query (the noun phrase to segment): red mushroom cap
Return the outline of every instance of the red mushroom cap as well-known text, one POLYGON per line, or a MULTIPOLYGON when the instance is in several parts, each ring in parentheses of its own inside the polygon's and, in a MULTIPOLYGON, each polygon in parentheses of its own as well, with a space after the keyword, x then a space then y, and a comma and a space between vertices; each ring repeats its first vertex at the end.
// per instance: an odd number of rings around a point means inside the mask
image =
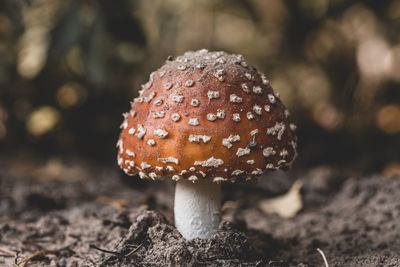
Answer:
POLYGON ((241 55, 231 55, 224 52, 211 52, 201 50, 194 52, 188 52, 174 60, 170 59, 157 71, 150 74, 150 81, 143 86, 139 96, 131 104, 130 112, 124 114, 124 120, 121 126, 122 130, 118 143, 118 165, 129 175, 139 173, 140 177, 156 179, 168 176, 175 180, 188 179, 194 182, 198 179, 211 179, 215 182, 247 180, 266 171, 290 167, 296 156, 296 146, 295 125, 288 121, 289 113, 280 100, 278 93, 273 90, 265 76, 246 63, 241 55))

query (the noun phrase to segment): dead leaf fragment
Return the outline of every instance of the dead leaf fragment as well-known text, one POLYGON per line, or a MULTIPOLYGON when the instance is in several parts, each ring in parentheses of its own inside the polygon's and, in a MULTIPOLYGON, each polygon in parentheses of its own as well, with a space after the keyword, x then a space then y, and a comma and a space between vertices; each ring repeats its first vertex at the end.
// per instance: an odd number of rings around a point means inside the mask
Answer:
POLYGON ((259 202, 258 206, 264 213, 269 214, 273 213, 277 214, 281 217, 286 219, 295 217, 299 210, 300 211, 303 206, 302 196, 301 198, 300 190, 303 184, 299 179, 293 185, 289 191, 285 194, 271 199, 266 199, 259 202))
POLYGON ((121 199, 113 199, 106 196, 100 196, 95 200, 99 203, 103 205, 108 205, 116 209, 117 211, 121 212, 124 210, 128 203, 127 200, 121 199))
POLYGON ((234 210, 238 209, 239 205, 239 202, 237 201, 227 201, 222 205, 221 210, 223 212, 224 212, 230 209, 234 210))
POLYGON ((400 177, 400 163, 398 162, 394 162, 396 163, 391 163, 385 166, 382 172, 382 173, 384 176, 389 178, 400 177))

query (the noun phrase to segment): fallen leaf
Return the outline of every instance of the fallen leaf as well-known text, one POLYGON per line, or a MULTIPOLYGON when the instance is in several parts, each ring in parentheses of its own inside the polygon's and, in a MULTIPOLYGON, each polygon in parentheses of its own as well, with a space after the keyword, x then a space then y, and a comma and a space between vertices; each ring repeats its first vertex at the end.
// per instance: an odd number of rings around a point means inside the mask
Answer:
POLYGON ((239 204, 239 202, 237 201, 227 201, 222 205, 221 210, 223 212, 224 212, 229 209, 233 209, 236 210, 238 208, 239 204))
POLYGON ((265 213, 270 214, 274 213, 278 215, 283 218, 292 218, 300 211, 303 206, 303 202, 301 197, 300 190, 303 184, 299 179, 293 185, 289 191, 285 194, 271 199, 266 199, 259 202, 258 207, 265 213))
POLYGON ((45 165, 37 167, 31 172, 34 177, 38 180, 44 181, 53 180, 58 180, 62 181, 75 182, 84 180, 84 178, 88 176, 85 170, 81 167, 77 165, 73 165, 69 166, 65 165, 61 159, 57 158, 50 158, 45 165))
POLYGON ((114 199, 104 196, 100 196, 95 200, 99 203, 103 205, 108 205, 120 212, 124 210, 128 203, 127 200, 121 199, 114 199))
POLYGON ((398 162, 394 163, 391 163, 385 166, 382 172, 384 176, 388 177, 389 178, 400 177, 400 163, 398 162))

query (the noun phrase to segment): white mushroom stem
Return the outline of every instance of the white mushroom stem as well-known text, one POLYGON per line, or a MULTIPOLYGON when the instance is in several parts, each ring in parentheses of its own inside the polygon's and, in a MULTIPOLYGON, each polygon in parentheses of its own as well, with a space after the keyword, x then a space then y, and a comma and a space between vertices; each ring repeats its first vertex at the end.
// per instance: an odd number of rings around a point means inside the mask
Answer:
POLYGON ((189 240, 196 238, 210 238, 213 234, 217 232, 221 216, 221 185, 207 180, 198 180, 194 183, 187 180, 181 179, 176 185, 174 206, 175 226, 185 239, 189 240))

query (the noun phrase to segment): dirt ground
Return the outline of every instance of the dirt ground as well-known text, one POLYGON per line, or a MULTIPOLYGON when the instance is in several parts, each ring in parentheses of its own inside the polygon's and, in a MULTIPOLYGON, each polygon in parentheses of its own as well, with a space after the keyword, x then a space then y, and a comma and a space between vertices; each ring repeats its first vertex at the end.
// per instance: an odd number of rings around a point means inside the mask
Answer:
POLYGON ((100 166, 94 163, 86 163, 82 160, 57 158, 28 160, 28 156, 0 157, 0 266, 196 266, 324 266, 324 261, 317 248, 322 250, 330 266, 400 266, 400 177, 388 177, 378 174, 361 177, 347 170, 326 166, 319 166, 307 171, 277 172, 261 177, 258 184, 223 186, 223 219, 218 233, 208 240, 184 241, 172 224, 173 183, 168 181, 154 182, 123 176, 116 166, 100 166), (262 212, 258 207, 259 201, 278 196, 288 191, 294 181, 299 179, 304 183, 301 192, 303 207, 295 217, 288 219, 262 212))

